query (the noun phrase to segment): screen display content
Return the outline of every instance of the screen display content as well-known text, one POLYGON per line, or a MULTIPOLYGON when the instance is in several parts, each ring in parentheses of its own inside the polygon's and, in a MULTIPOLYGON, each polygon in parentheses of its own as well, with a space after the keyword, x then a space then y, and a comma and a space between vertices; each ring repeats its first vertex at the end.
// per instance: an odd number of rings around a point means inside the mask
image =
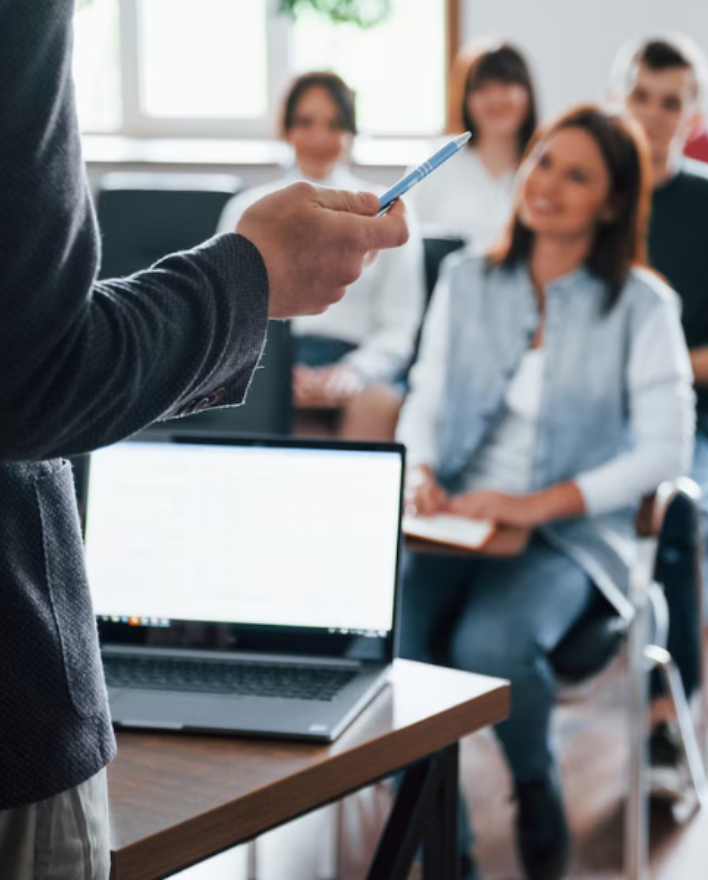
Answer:
POLYGON ((402 460, 400 452, 368 449, 226 444, 126 442, 91 455, 86 524, 86 558, 95 611, 100 621, 165 629, 177 621, 240 625, 244 628, 314 628, 327 633, 376 639, 388 637, 393 627, 399 531, 402 460))

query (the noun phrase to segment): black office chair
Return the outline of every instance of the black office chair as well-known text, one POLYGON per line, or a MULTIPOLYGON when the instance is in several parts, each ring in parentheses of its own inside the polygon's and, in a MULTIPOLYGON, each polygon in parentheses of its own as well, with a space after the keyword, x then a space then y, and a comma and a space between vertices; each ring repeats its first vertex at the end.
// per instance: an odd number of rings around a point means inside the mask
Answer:
POLYGON ((423 242, 424 248, 424 265, 426 285, 426 303, 429 303, 438 280, 441 264, 446 256, 466 246, 466 242, 462 238, 456 237, 448 238, 425 238, 423 242))
POLYGON ((420 326, 417 333, 412 356, 406 372, 406 377, 418 358, 421 337, 426 313, 438 280, 442 262, 448 255, 466 246, 466 242, 462 238, 456 237, 452 238, 427 238, 423 239, 424 253, 424 265, 426 298, 420 326))
MULTIPOLYGON (((694 638, 700 640, 701 614, 701 550, 699 498, 700 491, 693 481, 683 479, 659 487, 648 524, 639 529, 639 558, 633 574, 630 601, 634 612, 631 618, 623 616, 605 600, 599 598, 588 612, 578 621, 551 655, 551 661, 560 684, 579 684, 597 675, 625 647, 628 657, 630 728, 630 781, 625 820, 625 870, 628 880, 648 880, 648 802, 644 783, 646 771, 646 722, 648 707, 648 673, 654 669, 661 674, 674 705, 695 796, 695 808, 708 805, 708 787, 705 776, 702 749, 696 734, 682 683, 671 654, 667 651, 669 619, 665 593, 675 588, 695 595, 694 638)), ((701 717, 705 718, 706 706, 701 705, 701 717)), ((700 653, 698 649, 695 656, 700 665, 700 653)), ((700 740, 705 743, 704 729, 700 740)))
POLYGON ((101 278, 123 277, 148 267, 167 254, 197 246, 214 235, 224 206, 243 186, 239 177, 228 175, 172 173, 139 173, 117 172, 104 175, 99 184, 96 207, 102 242, 101 278))

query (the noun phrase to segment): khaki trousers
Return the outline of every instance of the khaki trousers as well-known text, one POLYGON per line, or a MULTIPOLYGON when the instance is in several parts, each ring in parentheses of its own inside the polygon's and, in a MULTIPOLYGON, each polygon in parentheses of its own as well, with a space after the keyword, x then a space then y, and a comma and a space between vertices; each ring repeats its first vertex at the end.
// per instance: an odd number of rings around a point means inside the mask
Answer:
POLYGON ((110 869, 108 812, 106 773, 105 769, 77 787, 46 800, 10 810, 0 811, 0 880, 108 880, 110 869))

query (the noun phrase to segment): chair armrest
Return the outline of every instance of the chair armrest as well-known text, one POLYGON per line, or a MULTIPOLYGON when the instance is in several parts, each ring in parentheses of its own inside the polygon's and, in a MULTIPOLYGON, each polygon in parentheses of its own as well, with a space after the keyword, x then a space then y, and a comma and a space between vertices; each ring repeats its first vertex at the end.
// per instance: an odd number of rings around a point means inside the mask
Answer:
MULTIPOLYGON (((698 485, 688 477, 681 477, 675 480, 663 482, 658 488, 653 498, 651 513, 650 535, 658 536, 661 531, 667 509, 677 496, 682 495, 696 505, 700 502, 701 491, 698 485)), ((644 499, 643 504, 648 500, 644 499)))

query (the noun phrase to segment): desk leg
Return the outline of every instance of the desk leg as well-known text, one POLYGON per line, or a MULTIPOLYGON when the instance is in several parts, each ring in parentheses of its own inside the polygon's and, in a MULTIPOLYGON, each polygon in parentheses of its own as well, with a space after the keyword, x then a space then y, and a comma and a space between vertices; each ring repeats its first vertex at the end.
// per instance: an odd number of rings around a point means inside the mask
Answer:
POLYGON ((459 744, 455 743, 426 759, 407 768, 390 816, 380 841, 366 880, 406 880, 416 854, 422 846, 423 872, 424 880, 457 880, 459 863, 457 842, 458 822, 458 798, 459 744))
POLYGON ((246 844, 247 850, 247 880, 258 880, 258 838, 251 840, 246 844))

